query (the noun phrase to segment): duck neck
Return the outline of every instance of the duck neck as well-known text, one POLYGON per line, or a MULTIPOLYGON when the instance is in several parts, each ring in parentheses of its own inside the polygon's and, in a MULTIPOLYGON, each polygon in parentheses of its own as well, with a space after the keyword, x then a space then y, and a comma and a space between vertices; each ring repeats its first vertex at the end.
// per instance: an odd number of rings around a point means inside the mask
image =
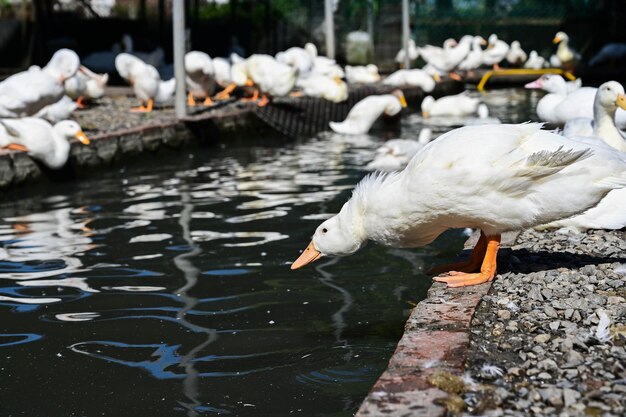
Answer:
POLYGON ((597 98, 594 102, 594 135, 602 139, 609 145, 621 151, 626 151, 626 142, 620 131, 617 128, 615 124, 615 119, 616 107, 614 106, 608 108, 602 105, 597 98))
POLYGON ((52 168, 59 168, 63 166, 68 161, 71 146, 69 141, 62 135, 56 132, 53 132, 53 138, 52 142, 53 146, 53 150, 47 159, 48 165, 52 168))

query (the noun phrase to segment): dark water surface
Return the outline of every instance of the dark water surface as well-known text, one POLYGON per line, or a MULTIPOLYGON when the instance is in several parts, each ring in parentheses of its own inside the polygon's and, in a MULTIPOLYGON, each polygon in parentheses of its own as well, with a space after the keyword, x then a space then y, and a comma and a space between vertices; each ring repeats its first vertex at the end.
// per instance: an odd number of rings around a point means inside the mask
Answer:
MULTIPOLYGON (((423 298, 431 280, 422 272, 434 264, 448 261, 458 253, 465 238, 459 231, 450 232, 425 249, 399 250, 370 245, 349 258, 322 260, 297 272, 288 269, 320 221, 340 209, 355 184, 365 175, 363 167, 384 139, 398 135, 379 128, 373 135, 351 138, 329 135, 279 146, 263 145, 265 137, 252 142, 255 146, 173 151, 171 156, 138 156, 146 160, 70 183, 45 185, 7 194, 0 210, 0 415, 42 417, 95 416, 131 417, 224 415, 247 416, 351 416, 385 366, 401 335, 409 309, 423 298)), ((493 114, 515 121, 527 120, 511 109, 528 106, 527 95, 509 89, 486 96, 493 114)), ((415 137, 420 128, 418 116, 408 116, 402 121, 401 137, 415 137)))

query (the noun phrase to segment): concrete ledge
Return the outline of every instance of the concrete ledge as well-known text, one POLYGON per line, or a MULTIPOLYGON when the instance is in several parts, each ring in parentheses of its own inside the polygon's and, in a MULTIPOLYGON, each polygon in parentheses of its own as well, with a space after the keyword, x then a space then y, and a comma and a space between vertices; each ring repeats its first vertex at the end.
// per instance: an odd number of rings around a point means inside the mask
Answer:
MULTIPOLYGON (((472 318, 483 296, 489 292, 493 282, 489 282, 477 286, 449 289, 442 283, 433 283, 426 298, 415 307, 406 323, 404 335, 399 342, 386 370, 377 381, 357 412, 356 417, 387 417, 402 416, 421 417, 444 416, 447 410, 441 403, 449 397, 449 393, 434 386, 429 380, 435 375, 443 373, 457 375, 462 374, 470 343, 470 326, 472 318)), ((503 236, 501 246, 508 247, 513 245, 519 233, 510 233, 503 236)), ((477 242, 479 234, 475 233, 465 244, 466 254, 477 242)))

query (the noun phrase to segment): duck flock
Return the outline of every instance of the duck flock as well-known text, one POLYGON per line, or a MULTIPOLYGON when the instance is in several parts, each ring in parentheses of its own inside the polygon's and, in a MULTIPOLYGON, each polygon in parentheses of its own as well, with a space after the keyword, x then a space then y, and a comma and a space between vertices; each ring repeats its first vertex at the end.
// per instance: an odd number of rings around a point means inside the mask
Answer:
MULTIPOLYGON (((621 84, 612 80, 596 88, 582 86, 581 82, 566 82, 560 75, 544 74, 525 88, 546 90, 536 109, 539 120, 563 126, 563 130, 546 130, 542 123, 504 124, 489 115, 487 106, 467 92, 435 99, 427 95, 420 104, 424 126, 462 117, 464 126, 433 139, 429 128, 424 129, 417 140, 390 140, 380 148, 367 168, 377 171, 358 184, 352 196, 337 215, 319 225, 310 244, 292 266, 294 270, 324 256, 345 256, 353 253, 370 241, 397 247, 413 247, 428 244, 448 228, 476 228, 483 232, 468 262, 440 268, 441 275, 434 279, 452 286, 473 285, 493 279, 501 233, 532 227, 554 227, 619 229, 626 226, 626 142, 621 129, 626 128, 626 95, 621 84)), ((401 69, 383 78, 375 65, 340 67, 334 60, 318 55, 314 44, 290 48, 273 56, 258 53, 247 57, 212 58, 200 51, 190 51, 184 58, 189 106, 210 105, 229 98, 237 89, 239 98, 263 107, 275 97, 290 96, 316 97, 334 102, 346 101, 350 84, 381 83, 393 87, 416 86, 429 94, 444 75, 454 78, 483 66, 497 67, 506 60, 509 66, 542 68, 545 64, 533 50, 527 55, 516 40, 509 45, 492 34, 487 41, 479 36, 463 36, 458 42, 448 38, 441 47, 429 45, 419 47, 412 42, 396 56, 398 60, 422 58, 427 64, 421 69, 401 69)), ((32 67, 0 82, 0 147, 25 151, 51 168, 59 168, 67 162, 72 138, 89 145, 89 140, 77 123, 68 119, 72 111, 104 96, 108 78, 82 65, 77 53, 61 48, 44 68, 32 67)), ((152 56, 121 50, 111 58, 119 75, 130 84, 140 105, 128 111, 151 112, 155 106, 171 100, 175 90, 175 79, 162 80, 159 70, 148 61, 152 56)), ((398 116, 407 104, 401 89, 386 94, 370 96, 355 104, 343 122, 331 122, 328 128, 341 135, 366 134, 381 115, 398 116)), ((559 31, 553 40, 560 45, 551 61, 567 66, 577 59, 565 33, 559 31)))

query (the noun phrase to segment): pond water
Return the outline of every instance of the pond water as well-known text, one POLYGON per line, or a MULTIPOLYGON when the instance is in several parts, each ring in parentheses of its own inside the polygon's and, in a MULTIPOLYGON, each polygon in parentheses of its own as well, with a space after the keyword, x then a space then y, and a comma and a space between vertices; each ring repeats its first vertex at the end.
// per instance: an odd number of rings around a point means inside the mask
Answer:
MULTIPOLYGON (((385 138, 417 136, 422 118, 411 114, 390 131, 381 126, 370 136, 348 138, 324 133, 312 139, 277 145, 263 137, 252 141, 253 146, 176 151, 171 155, 141 156, 147 160, 71 182, 45 185, 8 193, 0 206, 0 412, 1 416, 104 416, 131 417, 225 415, 248 416, 351 416, 389 360, 411 307, 422 299, 431 281, 423 272, 434 264, 448 261, 458 253, 466 236, 454 230, 424 249, 400 250, 370 245, 349 258, 323 260, 295 272, 288 269, 320 221, 341 207, 355 184, 367 173, 362 168, 385 138)), ((500 90, 485 96, 493 115, 515 122, 527 120, 534 96, 519 90, 500 90)))

